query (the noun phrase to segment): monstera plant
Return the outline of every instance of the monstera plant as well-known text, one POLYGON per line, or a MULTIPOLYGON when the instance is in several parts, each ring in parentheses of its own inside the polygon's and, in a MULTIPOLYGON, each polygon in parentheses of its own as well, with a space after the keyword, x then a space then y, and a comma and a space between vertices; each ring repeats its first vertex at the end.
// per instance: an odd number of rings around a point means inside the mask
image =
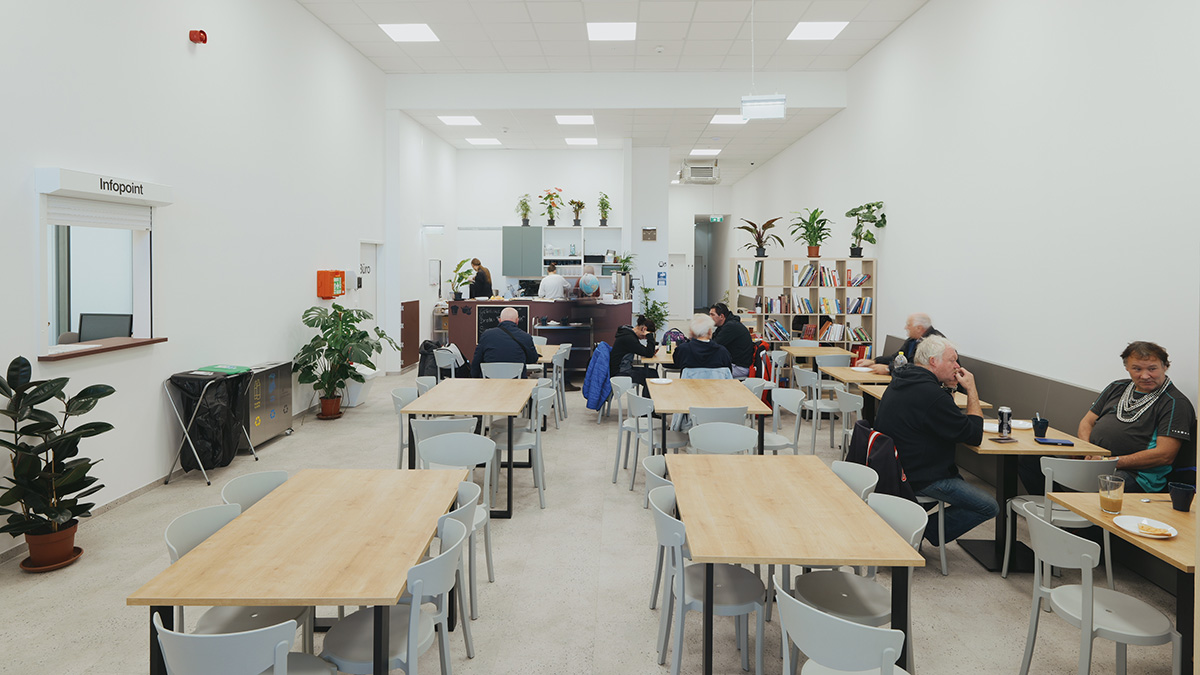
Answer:
POLYGON ((373 369, 372 355, 382 353, 384 342, 399 351, 399 346, 379 327, 374 327, 374 336, 357 325, 362 321, 372 319, 373 315, 365 310, 345 308, 335 303, 330 307, 314 306, 303 312, 302 319, 303 324, 319 331, 294 357, 293 372, 299 372, 299 383, 313 385, 320 395, 322 411, 318 418, 323 419, 336 419, 340 417, 341 394, 348 380, 365 383, 364 377, 353 367, 358 363, 373 369))

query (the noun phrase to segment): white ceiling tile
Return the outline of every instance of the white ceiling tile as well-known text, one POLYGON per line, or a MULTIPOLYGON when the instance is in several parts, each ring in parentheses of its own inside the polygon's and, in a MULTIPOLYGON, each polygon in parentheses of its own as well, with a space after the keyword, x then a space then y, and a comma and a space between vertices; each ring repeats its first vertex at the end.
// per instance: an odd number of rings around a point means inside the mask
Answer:
POLYGON ((856 20, 851 22, 838 36, 835 41, 846 39, 855 40, 869 39, 878 41, 884 38, 900 25, 900 21, 862 21, 856 20))
POLYGON ((814 0, 810 6, 801 17, 803 21, 852 21, 868 5, 868 0, 814 0))
POLYGON ((446 45, 440 42, 413 42, 411 43, 398 43, 405 54, 412 58, 447 57, 451 57, 452 55, 446 45))
POLYGON ((370 24, 344 24, 340 25, 331 25, 332 29, 347 41, 352 43, 365 42, 394 42, 387 35, 378 25, 370 24))
POLYGON ((724 62, 725 55, 710 56, 712 55, 686 55, 681 58, 679 66, 679 70, 684 71, 692 71, 715 70, 721 68, 724 62))
MULTIPOLYGON (((770 41, 782 41, 791 33, 795 26, 795 22, 777 23, 766 23, 758 22, 754 27, 754 38, 757 42, 770 41)), ((741 25, 740 29, 736 36, 740 40, 750 41, 751 37, 751 29, 750 22, 748 21, 741 25)))
POLYGON ((582 2, 559 0, 557 1, 531 1, 527 3, 527 8, 531 17, 534 22, 563 23, 584 23, 582 2))
POLYGON ((558 72, 587 72, 591 70, 591 59, 586 56, 574 56, 552 55, 548 55, 547 62, 551 70, 558 72))
POLYGON ((598 41, 588 43, 590 55, 594 57, 599 56, 634 56, 636 53, 636 44, 633 42, 598 41))
POLYGON ((496 2, 488 0, 471 2, 475 17, 484 24, 528 22, 530 18, 524 2, 496 2))
POLYGON ((497 55, 495 49, 490 42, 479 42, 468 41, 464 42, 450 42, 445 44, 451 55, 458 57, 494 57, 497 55))
POLYGON ((416 63, 424 72, 431 73, 456 72, 461 72, 463 69, 456 58, 436 56, 437 57, 416 57, 413 59, 416 63))
POLYGON ((582 23, 535 23, 534 28, 539 40, 546 41, 561 41, 565 40, 587 42, 586 26, 582 23))
POLYGON ((638 41, 647 40, 647 41, 664 40, 682 40, 686 38, 689 26, 687 22, 676 22, 672 23, 656 22, 654 23, 639 23, 638 28, 638 41))
POLYGON ((505 67, 501 59, 496 56, 457 56, 458 60, 463 69, 468 72, 505 72, 505 67))
POLYGON ((664 1, 662 2, 642 2, 639 7, 638 16, 639 22, 669 22, 676 21, 685 22, 690 21, 694 12, 696 3, 692 1, 682 2, 664 1))
POLYGON ((637 68, 639 71, 656 72, 667 72, 676 70, 680 59, 680 55, 670 55, 666 54, 660 55, 652 54, 650 55, 641 55, 637 56, 637 68))
POLYGON ((867 7, 855 18, 859 20, 870 21, 901 21, 905 20, 923 6, 927 0, 871 0, 867 7))
POLYGON ((683 53, 685 57, 690 57, 695 55, 716 56, 723 56, 727 55, 733 43, 731 40, 709 40, 705 41, 695 40, 688 40, 684 46, 683 53))
MULTIPOLYGON (((812 3, 807 0, 760 0, 754 4, 753 17, 759 28, 772 23, 795 24, 812 3)), ((750 21, 749 14, 745 20, 750 21)), ((788 26, 789 32, 792 26, 788 26)))
POLYGON ((687 35, 687 40, 732 40, 737 37, 741 25, 737 23, 692 23, 687 35))
POLYGON ((494 42, 495 51, 502 57, 517 57, 538 56, 542 55, 540 43, 534 41, 529 42, 494 42))
POLYGON ((590 2, 584 5, 584 16, 586 22, 637 22, 639 17, 638 2, 607 0, 603 2, 590 2))
POLYGON ((829 42, 822 55, 856 55, 861 56, 865 54, 878 44, 878 40, 843 40, 839 38, 833 41, 829 42))
POLYGON ((600 56, 592 55, 591 60, 593 69, 598 72, 617 72, 631 70, 635 69, 636 59, 634 56, 600 56))
POLYGON ((352 43, 364 55, 370 57, 404 57, 405 55, 403 51, 397 43, 390 41, 384 42, 378 42, 352 43))
POLYGON ((359 2, 358 6, 377 23, 451 23, 474 18, 470 3, 459 0, 438 0, 421 2, 359 2))
POLYGON ((785 55, 777 53, 763 66, 761 66, 763 70, 772 72, 787 71, 798 71, 807 69, 816 57, 818 56, 814 54, 803 54, 785 55))
POLYGON ((470 41, 487 41, 490 37, 482 24, 476 23, 437 23, 430 26, 441 42, 470 41))
POLYGON ((855 64, 862 57, 859 55, 835 55, 827 56, 823 55, 815 57, 808 67, 814 70, 846 70, 855 64))
POLYGON ((740 22, 748 19, 751 3, 741 0, 699 0, 692 22, 740 22))
POLYGON ((421 72, 421 70, 412 59, 405 56, 397 56, 393 57, 372 57, 371 59, 382 71, 390 73, 412 73, 421 72))
POLYGON ((587 56, 589 53, 589 43, 585 41, 541 41, 542 53, 547 56, 572 56, 576 57, 587 56))
POLYGON ((538 39, 537 35, 532 25, 528 23, 501 23, 497 24, 485 24, 484 29, 491 39, 495 41, 533 41, 538 39))
POLYGON ((661 46, 663 55, 679 55, 682 51, 684 41, 672 41, 650 42, 639 40, 636 44, 636 53, 640 56, 652 56, 658 54, 657 49, 661 46))
POLYGON ((504 56, 503 60, 507 68, 511 71, 544 71, 548 70, 547 62, 544 56, 504 56))
POLYGON ((372 23, 368 16, 354 4, 348 3, 315 2, 305 5, 310 12, 324 23, 331 24, 366 23, 372 23))
POLYGON ((829 41, 785 41, 780 44, 774 56, 811 55, 817 55, 822 54, 830 43, 829 41))

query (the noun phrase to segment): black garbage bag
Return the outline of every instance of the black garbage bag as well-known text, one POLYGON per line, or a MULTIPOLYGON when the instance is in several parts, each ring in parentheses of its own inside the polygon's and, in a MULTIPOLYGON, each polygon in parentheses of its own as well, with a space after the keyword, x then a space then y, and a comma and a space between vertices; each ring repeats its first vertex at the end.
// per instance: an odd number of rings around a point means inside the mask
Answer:
MULTIPOLYGON (((182 394, 181 412, 184 424, 191 422, 188 435, 205 470, 227 466, 234 459, 242 430, 244 407, 242 399, 244 382, 250 373, 228 375, 196 371, 173 374, 169 380, 182 394)), ((190 446, 185 440, 181 457, 181 465, 185 472, 199 468, 190 446)))

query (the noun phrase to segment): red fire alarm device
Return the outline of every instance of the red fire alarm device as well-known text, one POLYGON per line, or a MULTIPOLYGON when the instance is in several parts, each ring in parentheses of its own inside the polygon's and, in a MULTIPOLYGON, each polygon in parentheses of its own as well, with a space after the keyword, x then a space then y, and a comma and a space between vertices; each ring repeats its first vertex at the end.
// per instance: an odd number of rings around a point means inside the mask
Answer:
POLYGON ((317 278, 317 293, 319 298, 326 299, 332 299, 344 295, 346 291, 345 280, 345 272, 338 270, 319 270, 317 278))
POLYGON ((207 44, 207 36, 205 31, 201 30, 191 30, 189 33, 189 38, 191 42, 198 44, 207 44))

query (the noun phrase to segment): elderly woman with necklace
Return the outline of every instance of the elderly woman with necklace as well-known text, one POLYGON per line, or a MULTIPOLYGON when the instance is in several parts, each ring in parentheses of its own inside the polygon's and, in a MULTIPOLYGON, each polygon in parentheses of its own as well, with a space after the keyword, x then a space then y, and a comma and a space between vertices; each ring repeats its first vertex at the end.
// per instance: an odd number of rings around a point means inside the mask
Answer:
POLYGON ((1079 424, 1077 436, 1109 450, 1118 459, 1117 473, 1124 478, 1126 492, 1164 492, 1174 460, 1183 443, 1191 441, 1191 430, 1195 414, 1192 404, 1171 382, 1167 374, 1170 364, 1167 352, 1160 346, 1151 342, 1137 341, 1129 344, 1120 355, 1130 378, 1115 381, 1103 390, 1079 424))

